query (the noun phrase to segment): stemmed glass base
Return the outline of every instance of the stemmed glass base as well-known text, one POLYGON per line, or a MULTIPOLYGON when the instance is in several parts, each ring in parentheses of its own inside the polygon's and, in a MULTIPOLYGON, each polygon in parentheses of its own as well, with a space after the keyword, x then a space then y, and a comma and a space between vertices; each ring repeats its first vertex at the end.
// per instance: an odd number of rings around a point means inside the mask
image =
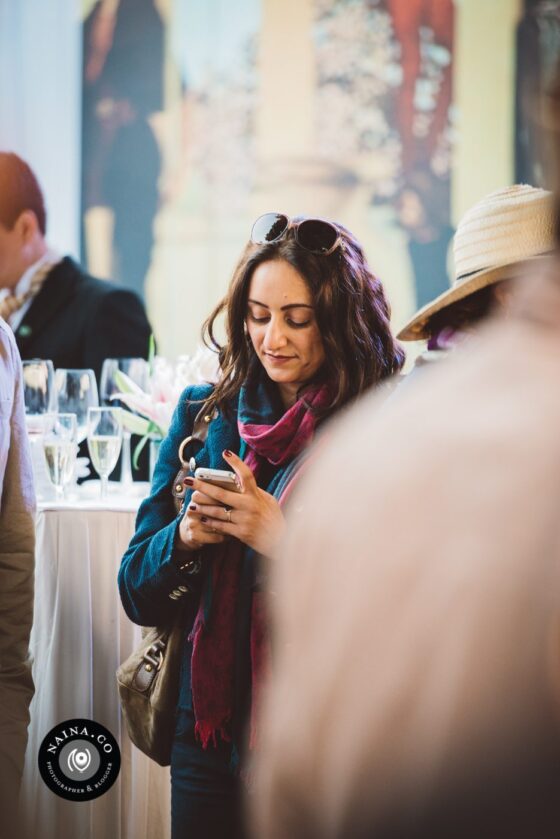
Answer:
POLYGON ((133 485, 131 462, 131 433, 125 429, 123 429, 123 437, 121 453, 121 474, 120 483, 121 489, 125 489, 130 490, 133 485))

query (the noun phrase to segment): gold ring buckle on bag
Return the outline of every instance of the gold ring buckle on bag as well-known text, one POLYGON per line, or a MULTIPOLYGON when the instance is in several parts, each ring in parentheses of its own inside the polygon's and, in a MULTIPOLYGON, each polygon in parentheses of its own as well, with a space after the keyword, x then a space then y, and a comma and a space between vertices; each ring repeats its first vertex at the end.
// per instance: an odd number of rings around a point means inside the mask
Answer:
POLYGON ((165 645, 160 641, 151 646, 145 653, 143 657, 146 664, 146 669, 149 673, 153 669, 159 671, 163 663, 165 645))
POLYGON ((186 487, 183 482, 186 477, 192 475, 196 469, 196 461, 194 456, 198 451, 193 448, 189 453, 186 447, 195 445, 200 448, 204 448, 207 438, 209 425, 216 414, 215 411, 213 415, 204 413, 204 405, 197 415, 194 422, 193 433, 182 440, 178 448, 178 455, 181 466, 175 478, 172 488, 172 498, 177 514, 182 514, 186 491, 186 487))
POLYGON ((200 444, 202 442, 192 434, 184 439, 181 443, 179 447, 178 453, 179 459, 184 469, 189 467, 189 461, 184 458, 184 451, 185 447, 189 445, 193 440, 200 444))
POLYGON ((218 412, 215 409, 212 415, 204 413, 204 405, 195 419, 193 430, 193 434, 185 438, 181 443, 178 450, 179 459, 184 469, 188 468, 191 458, 187 461, 184 455, 184 451, 185 447, 195 441, 201 448, 205 445, 207 437, 209 425, 218 412))

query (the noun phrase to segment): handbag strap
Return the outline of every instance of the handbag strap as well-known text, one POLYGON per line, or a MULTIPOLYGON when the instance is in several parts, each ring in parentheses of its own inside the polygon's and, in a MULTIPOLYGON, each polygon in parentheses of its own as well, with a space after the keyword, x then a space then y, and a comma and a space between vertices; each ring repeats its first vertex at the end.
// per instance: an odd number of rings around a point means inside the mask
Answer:
POLYGON ((204 404, 196 416, 194 421, 192 434, 182 440, 178 450, 179 459, 181 466, 173 482, 172 489, 172 494, 173 500, 177 513, 181 512, 186 491, 186 487, 183 482, 185 477, 191 474, 197 466, 193 455, 189 456, 189 448, 194 445, 201 447, 205 444, 208 435, 208 431, 210 423, 217 415, 217 408, 212 414, 208 413, 204 404))

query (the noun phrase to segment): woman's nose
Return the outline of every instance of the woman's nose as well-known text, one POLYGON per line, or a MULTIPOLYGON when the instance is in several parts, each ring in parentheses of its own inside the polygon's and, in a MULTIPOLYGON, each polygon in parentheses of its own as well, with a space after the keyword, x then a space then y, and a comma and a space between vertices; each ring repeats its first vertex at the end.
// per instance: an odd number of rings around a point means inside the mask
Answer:
POLYGON ((271 351, 286 345, 287 339, 282 324, 275 319, 271 319, 268 325, 264 343, 266 348, 271 351))

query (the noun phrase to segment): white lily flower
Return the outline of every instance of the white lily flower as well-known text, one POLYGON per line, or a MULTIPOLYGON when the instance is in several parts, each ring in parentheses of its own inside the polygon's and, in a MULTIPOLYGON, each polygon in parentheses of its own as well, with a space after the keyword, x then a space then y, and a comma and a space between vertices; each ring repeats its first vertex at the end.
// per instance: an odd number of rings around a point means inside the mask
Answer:
POLYGON ((169 429, 173 413, 182 392, 189 385, 205 383, 215 383, 219 377, 219 367, 217 354, 205 347, 199 347, 194 356, 180 356, 175 364, 157 355, 153 360, 148 392, 144 391, 120 370, 117 375, 117 383, 121 392, 111 397, 121 401, 130 411, 123 410, 123 424, 133 433, 157 439, 164 438, 169 429))

